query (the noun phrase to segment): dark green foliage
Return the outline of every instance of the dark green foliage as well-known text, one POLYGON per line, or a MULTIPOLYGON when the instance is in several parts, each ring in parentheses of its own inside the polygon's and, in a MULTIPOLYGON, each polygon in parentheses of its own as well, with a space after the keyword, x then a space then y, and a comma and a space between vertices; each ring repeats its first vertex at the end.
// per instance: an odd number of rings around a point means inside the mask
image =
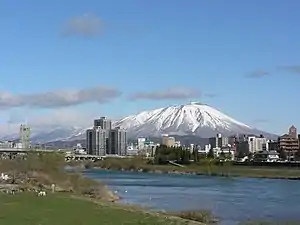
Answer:
POLYGON ((237 157, 238 158, 240 159, 245 157, 246 155, 247 154, 241 151, 239 151, 237 157))
POLYGON ((226 157, 224 152, 222 150, 219 157, 221 159, 225 159, 225 157, 226 157))
POLYGON ((213 159, 214 157, 214 152, 212 148, 211 148, 208 153, 207 156, 207 158, 213 159))
POLYGON ((173 161, 184 164, 188 164, 189 163, 191 158, 191 154, 189 150, 184 149, 181 147, 170 147, 163 145, 161 145, 157 147, 155 153, 155 163, 158 164, 166 164, 170 161, 173 161))
POLYGON ((279 151, 279 158, 282 158, 280 159, 286 160, 287 159, 287 155, 285 151, 281 148, 279 151))
POLYGON ((198 150, 195 148, 194 147, 193 154, 193 158, 195 162, 198 162, 199 160, 198 150))
POLYGON ((199 222, 202 223, 204 223, 208 225, 211 224, 216 224, 218 221, 218 219, 214 217, 210 211, 184 211, 186 212, 182 212, 175 214, 175 215, 180 217, 186 219, 199 222))

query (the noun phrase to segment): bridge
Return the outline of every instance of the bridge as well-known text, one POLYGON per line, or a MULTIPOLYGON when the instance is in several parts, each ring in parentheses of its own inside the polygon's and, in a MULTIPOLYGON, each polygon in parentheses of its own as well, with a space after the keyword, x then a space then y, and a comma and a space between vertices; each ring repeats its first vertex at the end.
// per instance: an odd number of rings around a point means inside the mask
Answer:
POLYGON ((21 153, 36 152, 53 152, 57 150, 45 149, 33 149, 17 148, 0 148, 0 153, 21 153))
POLYGON ((66 161, 73 160, 91 160, 95 161, 98 160, 102 160, 106 158, 127 158, 131 156, 108 155, 102 156, 97 155, 83 154, 75 154, 72 152, 66 152, 63 150, 43 149, 35 149, 15 148, 0 148, 0 154, 6 154, 4 153, 12 154, 25 153, 23 154, 30 153, 44 153, 48 152, 48 153, 52 152, 65 153, 65 159, 66 161))
POLYGON ((94 160, 92 161, 99 160, 103 160, 109 158, 130 158, 130 156, 111 155, 106 155, 102 156, 96 155, 85 154, 81 154, 67 153, 65 157, 66 161, 73 160, 94 160))
POLYGON ((65 159, 66 161, 75 160, 93 160, 93 161, 97 160, 101 160, 105 157, 97 155, 81 154, 66 154, 65 159))

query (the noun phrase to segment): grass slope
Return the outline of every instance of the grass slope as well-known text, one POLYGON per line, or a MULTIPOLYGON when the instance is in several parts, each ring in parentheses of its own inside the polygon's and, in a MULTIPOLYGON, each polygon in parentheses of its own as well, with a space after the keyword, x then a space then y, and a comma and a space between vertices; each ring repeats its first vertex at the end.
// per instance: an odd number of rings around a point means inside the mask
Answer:
POLYGON ((94 202, 82 199, 73 198, 65 194, 51 194, 44 197, 38 197, 31 193, 25 194, 18 194, 14 196, 2 194, 0 196, 0 225, 75 225, 97 225, 101 224, 110 225, 164 225, 187 224, 185 222, 171 219, 161 216, 152 215, 138 211, 127 210, 111 205, 106 205, 98 204, 94 202))

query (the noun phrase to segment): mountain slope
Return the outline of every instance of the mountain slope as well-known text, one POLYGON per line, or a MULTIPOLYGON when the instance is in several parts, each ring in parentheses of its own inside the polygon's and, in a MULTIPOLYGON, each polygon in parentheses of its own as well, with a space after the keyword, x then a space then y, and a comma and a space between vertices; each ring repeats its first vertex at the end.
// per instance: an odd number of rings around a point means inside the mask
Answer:
MULTIPOLYGON (((132 115, 113 122, 113 127, 119 126, 127 130, 128 138, 135 139, 138 137, 156 137, 161 138, 162 133, 171 135, 188 137, 194 139, 198 137, 205 138, 215 136, 218 132, 225 136, 239 134, 251 134, 258 135, 262 134, 267 137, 272 139, 276 138, 276 136, 253 128, 232 118, 216 109, 207 105, 193 102, 188 104, 171 106, 142 112, 136 115, 132 115)), ((72 142, 85 139, 85 132, 87 128, 72 126, 67 127, 59 126, 53 127, 45 127, 42 129, 32 129, 31 141, 35 143, 58 142, 72 142)), ((0 139, 13 140, 19 135, 14 134, 13 136, 9 136, 0 139)))
POLYGON ((160 136, 163 134, 178 135, 182 136, 187 135, 194 135, 205 138, 215 136, 218 132, 224 135, 243 134, 266 134, 234 119, 212 107, 204 104, 192 102, 191 104, 173 106, 142 112, 136 115, 129 116, 117 121, 112 125, 119 126, 127 130, 130 137, 144 136, 145 137, 160 136))

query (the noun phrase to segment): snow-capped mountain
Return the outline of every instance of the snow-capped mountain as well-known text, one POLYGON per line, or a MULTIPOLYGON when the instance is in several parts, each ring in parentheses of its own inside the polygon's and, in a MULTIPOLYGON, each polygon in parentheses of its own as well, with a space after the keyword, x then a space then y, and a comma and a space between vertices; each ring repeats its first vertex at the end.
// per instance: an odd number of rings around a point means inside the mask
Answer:
MULTIPOLYGON (((136 115, 132 115, 116 121, 113 121, 113 127, 120 127, 127 130, 128 136, 130 138, 145 137, 161 137, 162 134, 166 134, 180 136, 193 136, 205 138, 215 136, 218 132, 223 135, 248 134, 253 134, 258 135, 262 134, 270 138, 274 138, 276 136, 256 129, 236 120, 214 108, 208 105, 196 102, 192 102, 188 104, 171 106, 142 112, 136 115)), ((41 142, 41 143, 58 141, 62 142, 67 141, 81 140, 85 139, 85 132, 88 127, 81 127, 71 126, 67 127, 59 126, 60 127, 55 127, 40 129, 32 129, 33 131, 31 136, 32 142, 41 142)), ((9 138, 7 137, 0 139, 11 139, 18 136, 15 134, 9 138)))
POLYGON ((142 136, 146 137, 157 136, 161 136, 162 134, 166 134, 182 136, 187 135, 194 135, 205 138, 215 136, 218 132, 224 135, 243 134, 267 134, 264 132, 260 131, 234 119, 214 108, 208 105, 195 102, 184 105, 178 105, 142 112, 136 115, 129 116, 117 121, 112 125, 119 126, 127 130, 129 136, 137 137, 142 136))
MULTIPOLYGON (((30 133, 32 143, 43 143, 59 141, 68 141, 84 139, 82 138, 86 136, 85 135, 86 128, 74 126, 49 126, 45 127, 38 127, 40 128, 33 127, 31 130, 31 135, 30 133)), ((20 138, 20 134, 17 132, 6 135, 0 137, 0 140, 17 140, 20 138)))

